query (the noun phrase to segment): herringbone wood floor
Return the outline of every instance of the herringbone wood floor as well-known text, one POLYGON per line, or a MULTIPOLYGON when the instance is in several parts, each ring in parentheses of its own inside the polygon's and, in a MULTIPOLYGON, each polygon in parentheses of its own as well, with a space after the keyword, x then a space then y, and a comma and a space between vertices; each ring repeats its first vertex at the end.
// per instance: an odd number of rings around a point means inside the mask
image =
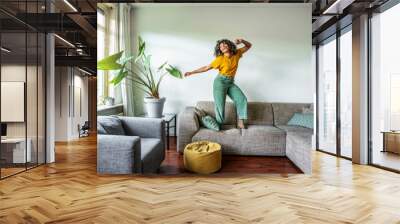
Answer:
MULTIPOLYGON (((224 155, 221 162, 223 167, 218 171, 218 174, 213 175, 232 173, 253 173, 251 174, 260 173, 264 174, 269 173, 280 173, 287 174, 302 173, 302 171, 293 164, 288 158, 284 157, 265 157, 250 156, 224 155)), ((176 147, 176 137, 170 137, 170 150, 166 150, 165 159, 160 168, 159 173, 163 175, 191 174, 189 171, 185 170, 183 162, 183 155, 177 152, 176 147)))
POLYGON ((10 178, 0 181, 0 223, 174 223, 329 223, 400 223, 400 175, 368 166, 353 165, 348 161, 317 152, 313 154, 314 173, 310 176, 299 174, 278 175, 274 174, 237 174, 206 176, 152 176, 148 177, 122 176, 98 176, 95 171, 96 157, 95 138, 90 138, 80 142, 57 146, 57 163, 40 167, 10 178))

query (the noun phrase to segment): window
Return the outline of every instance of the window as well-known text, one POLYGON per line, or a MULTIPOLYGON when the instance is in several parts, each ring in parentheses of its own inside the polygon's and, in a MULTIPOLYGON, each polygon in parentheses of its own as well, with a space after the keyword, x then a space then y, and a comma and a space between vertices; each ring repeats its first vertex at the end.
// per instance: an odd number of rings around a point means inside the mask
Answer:
POLYGON ((398 27, 400 23, 400 4, 399 4, 379 14, 375 14, 371 20, 372 57, 371 88, 371 109, 370 113, 372 124, 371 123, 372 152, 370 156, 373 164, 397 170, 400 170, 400 151, 398 150, 400 146, 400 133, 396 134, 391 133, 385 134, 388 139, 384 139, 384 132, 396 131, 400 131, 400 65, 399 61, 400 43, 400 33, 398 27), (390 144, 394 147, 389 147, 390 144))
MULTIPOLYGON (((100 9, 98 9, 97 12, 97 60, 100 60, 105 57, 105 28, 106 22, 104 12, 100 9)), ((98 85, 97 88, 97 100, 98 104, 102 104, 102 98, 106 96, 105 87, 105 72, 103 71, 98 71, 97 74, 98 85)))
POLYGON ((351 25, 350 30, 344 33, 340 37, 340 119, 341 123, 340 128, 340 132, 341 136, 340 141, 341 144, 340 149, 340 154, 345 157, 352 158, 352 38, 351 25))
MULTIPOLYGON (((2 141, 0 145, 0 179, 4 178, 35 167, 46 162, 46 151, 45 142, 46 138, 45 123, 46 119, 45 94, 46 96, 45 83, 46 37, 44 33, 31 27, 29 27, 3 12, 0 12, 0 17, 10 23, 1 24, 0 33, 0 115, 1 131, 2 141)), ((22 10, 18 14, 23 17, 28 13, 35 15, 42 12, 39 7, 45 2, 41 1, 29 2, 30 3, 20 1, 18 5, 22 10)))
POLYGON ((350 25, 339 31, 340 36, 334 35, 321 43, 318 48, 318 110, 318 149, 322 151, 337 155, 346 158, 352 158, 352 26, 350 25))
MULTIPOLYGON (((97 59, 100 60, 107 56, 117 53, 116 43, 118 42, 117 28, 116 21, 114 17, 116 14, 116 9, 108 7, 103 5, 101 8, 98 8, 97 15, 97 59)), ((98 105, 104 105, 104 97, 111 97, 115 99, 115 103, 118 104, 122 103, 122 97, 121 93, 120 86, 113 86, 110 82, 114 76, 114 72, 102 71, 98 71, 97 78, 98 82, 98 86, 97 99, 98 105)))
POLYGON ((318 146, 320 150, 332 153, 336 153, 336 40, 334 36, 331 40, 324 43, 319 46, 318 51, 318 62, 319 67, 318 76, 319 83, 318 84, 318 102, 319 117, 318 128, 318 146))

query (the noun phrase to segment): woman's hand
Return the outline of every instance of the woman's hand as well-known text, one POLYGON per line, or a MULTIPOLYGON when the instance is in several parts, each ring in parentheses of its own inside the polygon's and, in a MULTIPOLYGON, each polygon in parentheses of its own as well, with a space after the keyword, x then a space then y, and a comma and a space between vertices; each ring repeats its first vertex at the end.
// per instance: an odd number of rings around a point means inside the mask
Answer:
POLYGON ((237 45, 242 43, 243 39, 239 38, 235 39, 235 44, 237 44, 237 45))
POLYGON ((193 74, 192 72, 187 72, 183 75, 186 77, 187 77, 193 74))
POLYGON ((240 44, 244 44, 244 47, 240 48, 242 49, 242 53, 244 53, 252 47, 252 44, 249 42, 241 38, 239 38, 235 40, 235 42, 237 45, 240 44))

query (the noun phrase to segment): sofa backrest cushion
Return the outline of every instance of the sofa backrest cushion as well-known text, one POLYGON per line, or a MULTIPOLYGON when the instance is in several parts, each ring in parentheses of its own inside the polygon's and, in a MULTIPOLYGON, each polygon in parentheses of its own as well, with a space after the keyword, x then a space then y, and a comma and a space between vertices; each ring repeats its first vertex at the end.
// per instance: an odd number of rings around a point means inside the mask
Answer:
POLYGON ((107 132, 102 125, 98 122, 97 123, 97 133, 100 134, 107 134, 107 132))
MULTIPOLYGON (((226 102, 225 107, 225 119, 224 124, 235 124, 235 126, 237 121, 236 118, 236 110, 234 104, 231 102, 226 102)), ((215 118, 215 115, 214 102, 210 101, 199 101, 198 103, 197 101, 196 107, 202 110, 208 114, 215 118)))
POLYGON ((114 116, 98 116, 97 118, 97 122, 103 127, 106 133, 106 134, 113 135, 125 135, 125 131, 122 125, 121 121, 118 117, 114 116))
POLYGON ((274 125, 286 125, 291 118, 293 117, 294 113, 301 113, 303 112, 303 108, 312 108, 312 104, 302 103, 272 103, 272 106, 274 118, 274 125))
POLYGON ((248 124, 253 125, 273 125, 273 115, 272 106, 270 103, 258 102, 249 102, 248 105, 248 124))

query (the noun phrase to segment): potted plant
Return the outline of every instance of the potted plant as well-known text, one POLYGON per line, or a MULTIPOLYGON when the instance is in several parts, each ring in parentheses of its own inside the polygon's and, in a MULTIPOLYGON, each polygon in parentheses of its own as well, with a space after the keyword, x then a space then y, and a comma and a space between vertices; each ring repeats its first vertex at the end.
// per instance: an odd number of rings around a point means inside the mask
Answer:
POLYGON ((162 79, 167 75, 182 79, 182 72, 175 67, 165 62, 156 69, 152 68, 151 63, 151 55, 147 55, 145 51, 146 44, 139 35, 138 40, 138 52, 136 56, 123 56, 123 51, 107 57, 99 61, 97 65, 97 70, 111 70, 116 72, 115 77, 110 82, 115 85, 120 84, 123 79, 128 79, 132 81, 136 84, 135 86, 143 91, 147 95, 144 99, 145 107, 148 117, 154 117, 158 118, 162 116, 163 109, 166 98, 160 97, 159 89, 162 79), (132 69, 127 67, 128 62, 132 65, 132 69))
POLYGON ((105 97, 104 98, 104 104, 107 106, 113 106, 115 103, 115 99, 112 97, 107 96, 105 97))

